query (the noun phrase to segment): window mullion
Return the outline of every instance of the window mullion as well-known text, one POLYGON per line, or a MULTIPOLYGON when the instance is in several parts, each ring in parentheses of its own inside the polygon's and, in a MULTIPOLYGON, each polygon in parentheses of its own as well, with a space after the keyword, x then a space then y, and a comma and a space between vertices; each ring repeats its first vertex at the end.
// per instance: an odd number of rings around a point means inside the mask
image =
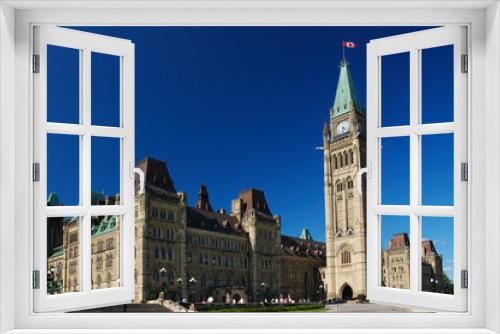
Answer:
POLYGON ((81 80, 81 95, 82 123, 85 130, 82 140, 81 160, 82 168, 82 184, 81 186, 83 198, 82 204, 85 212, 82 218, 81 229, 81 254, 80 258, 81 264, 81 291, 88 292, 91 290, 91 220, 90 212, 91 200, 91 137, 89 129, 91 122, 91 51, 85 48, 82 53, 81 80))
POLYGON ((410 51, 410 127, 411 131, 410 136, 410 204, 411 211, 410 218, 410 291, 415 292, 419 290, 420 284, 420 222, 415 210, 420 202, 421 184, 420 161, 421 160, 419 138, 416 129, 419 123, 420 105, 420 94, 421 90, 420 83, 420 57, 418 48, 410 51))

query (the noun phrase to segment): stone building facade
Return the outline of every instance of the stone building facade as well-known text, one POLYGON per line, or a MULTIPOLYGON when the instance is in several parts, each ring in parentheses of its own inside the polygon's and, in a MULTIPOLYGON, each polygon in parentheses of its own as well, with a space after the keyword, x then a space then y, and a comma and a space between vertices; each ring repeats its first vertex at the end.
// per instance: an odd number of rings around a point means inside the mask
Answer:
MULTIPOLYGON (((258 302, 280 297, 315 301, 321 297, 322 281, 319 269, 325 266, 325 244, 313 240, 307 230, 298 238, 281 235, 281 217, 272 213, 263 191, 251 188, 240 192, 238 197, 231 202, 231 213, 221 209, 214 211, 210 204, 207 186, 201 185, 195 206, 189 206, 187 193, 177 192, 165 162, 146 157, 136 165, 145 173, 145 190, 143 194, 135 193, 135 302, 141 302, 157 298, 162 291, 168 299, 177 300, 186 299, 192 302, 202 302, 211 297, 217 302, 258 302)), ((96 217, 92 231, 92 286, 97 289, 118 285, 119 265, 119 222, 113 217, 96 217)), ((78 269, 71 278, 68 272, 70 248, 78 245, 78 233, 74 244, 69 242, 69 234, 78 232, 77 225, 69 220, 54 223, 54 234, 63 236, 52 240, 49 244, 48 268, 57 268, 48 280, 48 285, 60 285, 62 289, 53 289, 51 293, 59 293, 76 289, 73 279, 79 277, 78 269)), ((113 197, 101 200, 113 201, 113 197)))
MULTIPOLYGON (((403 289, 410 289, 410 244, 408 236, 405 232, 393 235, 387 248, 382 253, 382 286, 403 289)), ((423 240, 421 246, 422 261, 421 266, 421 287, 422 291, 435 292, 443 293, 445 285, 442 265, 442 257, 437 251, 432 240, 423 240)))
MULTIPOLYGON (((81 224, 78 216, 68 218, 49 218, 47 226, 47 246, 48 284, 47 289, 50 294, 80 291, 80 250, 79 237, 81 224)), ((120 240, 119 236, 120 230, 120 221, 118 216, 91 217, 91 289, 109 288, 119 286, 120 264, 120 240)), ((93 192, 92 197, 92 205, 112 205, 118 197, 106 197, 101 193, 93 192)), ((56 194, 49 194, 47 205, 52 206, 62 205, 59 201, 56 194)))
POLYGON ((325 219, 327 254, 325 273, 325 288, 328 299, 340 298, 348 299, 366 295, 366 219, 365 212, 366 200, 364 191, 359 192, 355 185, 358 171, 365 166, 366 148, 365 127, 366 129, 365 111, 361 106, 355 89, 347 61, 343 60, 340 64, 340 71, 334 103, 330 111, 330 122, 324 124, 323 135, 324 168, 325 219))

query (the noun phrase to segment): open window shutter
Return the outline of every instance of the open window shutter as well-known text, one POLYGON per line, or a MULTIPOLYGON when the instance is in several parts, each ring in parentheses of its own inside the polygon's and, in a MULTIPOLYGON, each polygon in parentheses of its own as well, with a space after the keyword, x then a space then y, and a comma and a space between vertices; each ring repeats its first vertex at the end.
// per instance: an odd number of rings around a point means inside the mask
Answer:
MULTIPOLYGON (((367 45, 367 162, 370 169, 367 180, 367 295, 371 301, 449 311, 466 311, 467 299, 467 170, 467 143, 466 139, 468 62, 466 39, 466 27, 449 26, 373 40, 367 45), (450 177, 450 202, 443 204, 429 203, 423 189, 429 185, 427 168, 432 164, 427 154, 429 138, 450 138, 450 163, 442 177, 450 177), (449 49, 449 76, 451 120, 438 120, 435 116, 440 112, 441 104, 423 100, 431 98, 438 100, 441 88, 437 87, 430 98, 427 89, 429 73, 427 65, 434 60, 428 55, 439 48, 449 49), (403 190, 408 183, 408 201, 397 199, 394 204, 388 199, 383 179, 389 170, 406 169, 404 180, 399 185, 403 190), (451 226, 447 235, 452 242, 448 263, 443 263, 442 251, 451 245, 440 245, 436 239, 431 243, 423 240, 429 237, 427 227, 444 230, 442 226, 436 226, 444 221, 451 226), (391 79, 387 71, 397 73, 398 69, 384 67, 388 58, 399 55, 409 60, 398 63, 400 76, 396 75, 395 84, 384 87, 384 80, 391 79), (408 121, 397 125, 384 121, 384 109, 392 108, 395 113, 408 113, 408 121), (408 222, 408 231, 393 234, 389 242, 384 226, 399 220, 408 222), (389 163, 384 164, 384 157, 390 153, 391 143, 399 140, 406 149, 389 163), (410 87, 407 100, 396 94, 390 95, 390 89, 401 85, 410 87), (389 103, 382 99, 392 99, 389 103), (408 161, 400 164, 396 161, 408 161)), ((441 71, 443 67, 435 66, 432 70, 441 71)), ((396 175, 390 175, 386 180, 394 179, 396 175)), ((440 160, 439 154, 434 154, 435 159, 440 160)))
POLYGON ((34 145, 33 183, 34 197, 34 259, 33 284, 35 312, 79 310, 127 303, 134 299, 134 45, 127 40, 51 26, 41 26, 34 29, 33 65, 34 145), (93 189, 96 180, 116 179, 115 188, 93 189), (55 179, 68 177, 67 170, 74 170, 76 185, 55 179), (106 123, 111 117, 102 117, 110 109, 116 110, 114 121, 106 123), (55 190, 50 187, 53 183, 66 186, 55 190), (109 166, 117 167, 107 174, 102 171, 109 166), (76 194, 75 198, 64 196, 63 191, 76 194), (77 115, 73 121, 69 115, 77 115))

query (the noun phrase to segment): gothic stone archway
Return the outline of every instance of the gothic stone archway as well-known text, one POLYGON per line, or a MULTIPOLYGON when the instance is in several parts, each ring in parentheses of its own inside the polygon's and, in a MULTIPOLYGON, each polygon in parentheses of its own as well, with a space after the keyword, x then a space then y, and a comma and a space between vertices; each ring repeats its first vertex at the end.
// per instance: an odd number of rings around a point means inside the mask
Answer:
POLYGON ((341 296, 342 300, 352 300, 353 298, 353 291, 351 287, 347 284, 345 284, 341 291, 341 296))

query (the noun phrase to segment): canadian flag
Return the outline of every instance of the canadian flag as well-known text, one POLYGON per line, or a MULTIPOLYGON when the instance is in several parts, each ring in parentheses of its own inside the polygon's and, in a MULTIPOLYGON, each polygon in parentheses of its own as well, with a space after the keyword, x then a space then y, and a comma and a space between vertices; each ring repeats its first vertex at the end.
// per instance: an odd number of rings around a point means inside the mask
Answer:
POLYGON ((357 44, 353 42, 349 41, 342 41, 342 46, 345 47, 349 48, 353 48, 357 47, 357 44))

